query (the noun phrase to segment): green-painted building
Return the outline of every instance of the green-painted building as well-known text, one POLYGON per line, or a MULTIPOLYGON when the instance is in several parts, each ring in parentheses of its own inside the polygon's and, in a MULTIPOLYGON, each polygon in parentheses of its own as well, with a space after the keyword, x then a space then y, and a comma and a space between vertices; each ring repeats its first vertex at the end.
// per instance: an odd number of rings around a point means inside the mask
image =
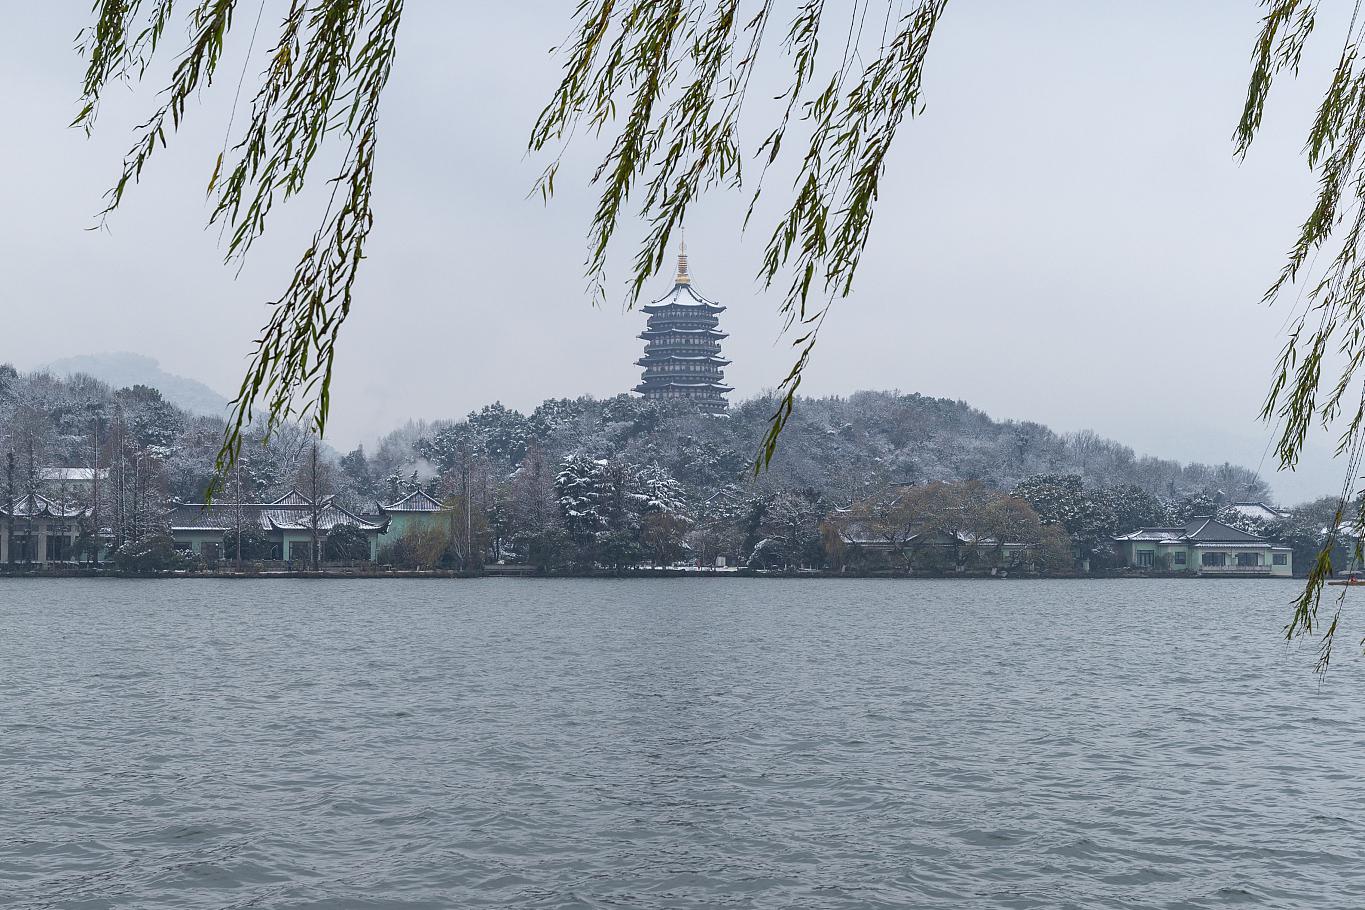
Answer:
POLYGON ((435 529, 448 530, 452 512, 438 500, 420 489, 412 492, 390 504, 378 506, 378 520, 387 522, 389 538, 397 539, 416 531, 435 529))
POLYGON ((1199 575, 1288 577, 1293 575, 1292 552, 1291 548, 1275 545, 1264 538, 1235 528, 1209 517, 1195 517, 1184 526, 1142 528, 1114 539, 1121 563, 1129 567, 1159 571, 1185 571, 1199 575))

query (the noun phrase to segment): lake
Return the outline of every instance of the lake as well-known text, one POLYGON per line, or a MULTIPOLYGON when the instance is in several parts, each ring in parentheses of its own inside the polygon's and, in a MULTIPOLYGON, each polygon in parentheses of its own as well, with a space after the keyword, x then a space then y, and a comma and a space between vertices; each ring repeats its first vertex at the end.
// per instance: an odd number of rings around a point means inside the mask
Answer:
POLYGON ((690 908, 1365 907, 1365 667, 1354 616, 1323 684, 1313 675, 1313 646, 1286 645, 1281 634, 1296 583, 1264 581, 514 580, 203 581, 0 580, 0 905, 9 908, 690 908))

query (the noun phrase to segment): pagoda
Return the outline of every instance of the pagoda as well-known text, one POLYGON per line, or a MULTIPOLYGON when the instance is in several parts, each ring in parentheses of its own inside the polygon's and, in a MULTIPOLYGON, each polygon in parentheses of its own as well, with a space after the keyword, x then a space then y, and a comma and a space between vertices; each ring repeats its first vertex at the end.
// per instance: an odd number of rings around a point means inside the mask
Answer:
POLYGON ((721 340, 729 336, 718 329, 718 314, 726 308, 700 295, 691 285, 684 241, 680 248, 674 287, 668 294, 642 308, 648 315, 647 328, 638 336, 646 342, 644 354, 636 363, 644 369, 641 383, 634 388, 648 400, 684 400, 696 403, 702 410, 714 413, 724 412, 729 405, 724 395, 733 389, 724 385, 722 368, 731 362, 721 358, 721 340))

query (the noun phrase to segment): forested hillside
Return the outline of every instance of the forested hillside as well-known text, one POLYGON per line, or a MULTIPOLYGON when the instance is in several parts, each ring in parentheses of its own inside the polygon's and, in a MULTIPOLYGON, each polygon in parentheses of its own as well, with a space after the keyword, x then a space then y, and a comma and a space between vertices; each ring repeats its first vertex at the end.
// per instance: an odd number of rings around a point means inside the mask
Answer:
MULTIPOLYGON (((1239 466, 1187 464, 1137 454, 1129 447, 1086 432, 1062 436, 1037 423, 994 420, 963 402, 884 392, 859 392, 850 396, 802 400, 769 468, 755 474, 754 459, 776 401, 766 397, 740 402, 722 417, 627 396, 549 400, 527 415, 493 403, 459 420, 406 424, 371 447, 340 454, 321 447, 327 470, 320 490, 360 514, 418 487, 471 513, 466 523, 480 538, 460 562, 555 551, 554 559, 596 563, 668 558, 709 548, 743 559, 774 550, 771 539, 792 537, 780 560, 803 564, 819 562, 820 525, 837 510, 884 499, 888 490, 948 481, 987 491, 1105 491, 1108 519, 1085 532, 1100 545, 1111 526, 1141 515, 1176 514, 1193 502, 1209 506, 1270 495, 1255 473, 1239 466), (1161 505, 1131 510, 1132 490, 1161 505)), ((116 389, 88 377, 57 378, 47 373, 22 374, 0 366, 0 442, 4 447, 6 492, 12 497, 38 487, 54 468, 99 466, 111 472, 101 496, 118 498, 102 507, 120 541, 154 529, 167 500, 195 501, 205 495, 223 425, 218 418, 191 415, 146 386, 116 389)), ((264 502, 305 484, 301 471, 313 441, 302 428, 287 425, 267 442, 254 432, 244 448, 241 476, 232 478, 223 495, 264 502)), ((423 557, 449 560, 451 541, 425 541, 423 557)), ((1046 521, 1056 524, 1065 508, 1041 501, 1034 503, 1046 521)), ((48 482, 48 495, 78 495, 48 482)))
POLYGON ((738 404, 724 417, 713 417, 623 396, 605 400, 548 400, 528 416, 492 404, 462 421, 420 430, 413 450, 440 468, 448 467, 461 448, 480 450, 501 467, 511 468, 530 445, 557 456, 573 452, 661 465, 694 493, 712 492, 728 484, 766 488, 818 489, 833 501, 849 501, 880 484, 975 480, 994 488, 1009 489, 1024 478, 1043 473, 1072 473, 1092 485, 1133 484, 1152 493, 1173 498, 1196 492, 1220 493, 1230 499, 1264 497, 1269 491, 1253 471, 1233 465, 1208 466, 1137 455, 1132 448, 1087 432, 1062 436, 1035 422, 996 421, 961 401, 879 392, 859 392, 847 397, 802 399, 768 471, 752 478, 754 458, 776 400, 758 397, 738 404))

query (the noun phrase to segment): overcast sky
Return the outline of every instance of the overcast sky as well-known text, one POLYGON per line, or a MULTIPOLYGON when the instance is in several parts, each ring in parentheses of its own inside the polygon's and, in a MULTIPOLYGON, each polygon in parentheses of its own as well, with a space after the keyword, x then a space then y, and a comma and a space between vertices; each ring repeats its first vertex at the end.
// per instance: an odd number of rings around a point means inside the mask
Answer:
MULTIPOLYGON (((1284 83, 1269 109, 1267 129, 1247 162, 1234 161, 1230 137, 1242 99, 1258 9, 1252 2, 1132 3, 952 1, 929 57, 924 115, 901 129, 854 296, 837 305, 802 390, 815 395, 888 388, 963 399, 995 417, 1039 420, 1062 432, 1089 428, 1153 455, 1264 468, 1268 430, 1256 419, 1288 310, 1258 305, 1309 205, 1312 184, 1299 153, 1305 129, 1340 42, 1341 27, 1327 20, 1298 84, 1284 83)), ((339 449, 368 441, 409 418, 454 418, 495 399, 527 411, 546 397, 617 394, 637 382, 642 313, 592 307, 585 296, 583 238, 594 201, 585 180, 595 147, 585 144, 570 157, 551 206, 526 196, 542 163, 523 154, 529 128, 554 85, 557 63, 546 53, 566 32, 571 2, 451 3, 409 2, 395 71, 384 103, 374 230, 357 304, 341 346, 330 439, 339 449)), ((24 369, 80 353, 133 350, 228 393, 235 388, 269 299, 281 290, 317 210, 305 201, 276 223, 239 277, 223 265, 216 232, 207 232, 203 191, 223 135, 244 47, 235 48, 190 123, 104 232, 88 231, 135 123, 152 110, 152 93, 114 90, 94 140, 68 128, 82 72, 72 45, 89 3, 8 3, 0 39, 0 111, 7 141, 0 145, 0 259, 3 265, 4 359, 24 369)), ((746 196, 708 199, 687 226, 692 269, 698 290, 724 303, 730 382, 743 397, 776 385, 792 362, 775 306, 754 282, 765 231, 738 231, 746 196)), ((1340 479, 1321 437, 1297 476, 1270 478, 1286 503, 1337 490, 1340 479)))

